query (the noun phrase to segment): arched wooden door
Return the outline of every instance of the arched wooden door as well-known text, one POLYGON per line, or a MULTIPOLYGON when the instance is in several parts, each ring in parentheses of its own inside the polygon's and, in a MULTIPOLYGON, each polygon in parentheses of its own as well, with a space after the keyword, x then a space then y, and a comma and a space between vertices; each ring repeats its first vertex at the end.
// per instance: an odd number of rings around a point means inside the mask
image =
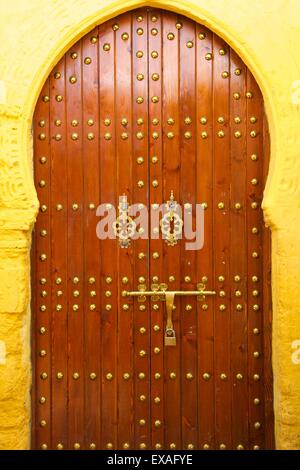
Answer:
POLYGON ((251 73, 237 55, 223 40, 203 26, 174 13, 151 9, 143 9, 124 14, 101 25, 74 44, 53 70, 43 88, 34 114, 35 180, 41 206, 34 233, 33 264, 33 447, 45 449, 260 449, 273 448, 270 270, 269 235, 264 227, 260 206, 269 158, 268 136, 261 93, 251 73), (180 205, 202 203, 204 210, 204 248, 186 251, 184 238, 172 247, 162 239, 141 238, 132 241, 129 247, 120 247, 118 239, 98 240, 96 207, 101 203, 117 206, 119 196, 125 194, 130 202, 148 207, 169 201, 171 190, 180 205), (165 346, 166 306, 163 300, 122 296, 123 290, 136 291, 141 283, 149 290, 152 284, 166 283, 168 291, 195 290, 199 282, 218 293, 199 302, 196 296, 176 296, 173 320, 177 346, 165 346))

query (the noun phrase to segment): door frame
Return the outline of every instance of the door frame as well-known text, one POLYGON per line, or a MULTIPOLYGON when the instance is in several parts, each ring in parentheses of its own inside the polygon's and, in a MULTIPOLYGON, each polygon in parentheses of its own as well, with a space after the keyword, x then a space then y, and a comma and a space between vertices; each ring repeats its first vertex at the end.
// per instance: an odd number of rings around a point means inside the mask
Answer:
MULTIPOLYGON (((275 429, 277 448, 299 448, 300 424, 292 426, 294 422, 300 422, 296 363, 292 358, 300 333, 300 323, 296 316, 300 303, 297 297, 297 288, 299 276, 295 255, 299 249, 299 227, 292 232, 288 229, 299 216, 299 210, 295 202, 300 184, 300 177, 294 169, 297 159, 296 145, 300 118, 297 114, 297 83, 279 78, 281 71, 275 72, 274 42, 264 45, 266 30, 257 31, 256 16, 256 5, 245 4, 241 12, 237 11, 235 1, 225 2, 223 6, 203 5, 196 0, 186 0, 176 3, 171 0, 153 0, 149 2, 138 0, 117 1, 104 0, 101 7, 94 4, 93 0, 78 1, 78 7, 74 9, 74 2, 64 2, 65 13, 61 14, 62 4, 53 9, 52 18, 32 15, 31 38, 35 43, 33 65, 24 52, 26 48, 23 44, 13 56, 15 65, 11 67, 10 59, 5 69, 10 93, 2 93, 1 113, 6 134, 4 148, 9 157, 0 191, 2 231, 1 240, 3 251, 0 260, 4 268, 1 275, 5 289, 1 294, 0 309, 3 320, 3 332, 9 339, 7 347, 13 342, 18 350, 16 361, 10 360, 6 369, 6 383, 18 385, 7 401, 4 410, 12 425, 9 437, 4 433, 0 434, 0 448, 30 448, 30 398, 31 376, 30 343, 30 311, 29 307, 30 285, 30 255, 31 232, 38 210, 38 202, 34 186, 32 171, 32 153, 31 122, 36 102, 43 84, 53 67, 70 47, 77 40, 96 25, 129 10, 148 6, 174 11, 205 25, 225 40, 239 55, 252 72, 263 94, 269 123, 271 144, 270 169, 264 195, 263 206, 265 221, 272 231, 273 352, 275 429), (10 321, 5 315, 15 313, 13 334, 10 321), (230 13, 222 16, 225 4, 230 13), (290 212, 288 217, 283 217, 288 207, 290 212), (46 42, 41 47, 42 37, 46 42), (288 104, 283 103, 285 96, 288 104)), ((285 59, 290 67, 291 57, 288 53, 285 59)), ((297 77, 296 63, 292 69, 297 77)), ((272 21, 268 15, 264 21, 272 21)), ((282 69, 282 64, 277 62, 278 68, 282 69)), ((290 11, 291 20, 295 12, 290 11)))

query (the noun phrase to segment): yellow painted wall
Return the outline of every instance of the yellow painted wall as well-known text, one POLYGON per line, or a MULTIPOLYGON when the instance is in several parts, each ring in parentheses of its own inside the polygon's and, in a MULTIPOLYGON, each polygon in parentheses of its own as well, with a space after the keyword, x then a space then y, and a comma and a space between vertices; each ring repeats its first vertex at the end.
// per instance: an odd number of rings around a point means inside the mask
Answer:
POLYGON ((30 317, 29 302, 30 268, 29 258, 30 232, 36 216, 38 205, 32 177, 32 152, 31 121, 36 101, 43 83, 55 64, 74 42, 94 26, 123 11, 147 4, 176 11, 205 24, 225 39, 240 55, 252 71, 262 90, 265 100, 271 135, 271 166, 263 204, 266 222, 272 229, 273 352, 276 441, 278 449, 300 449, 300 203, 300 0, 159 0, 147 2, 136 0, 12 0, 0 0, 0 400, 0 449, 20 449, 30 447, 30 317))

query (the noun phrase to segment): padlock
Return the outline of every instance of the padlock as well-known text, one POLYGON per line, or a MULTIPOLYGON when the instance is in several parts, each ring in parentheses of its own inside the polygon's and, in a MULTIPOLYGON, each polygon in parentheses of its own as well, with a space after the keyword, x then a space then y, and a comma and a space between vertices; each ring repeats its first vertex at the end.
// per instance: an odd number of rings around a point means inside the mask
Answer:
POLYGON ((176 346, 176 339, 175 330, 170 328, 167 328, 165 331, 165 346, 176 346))

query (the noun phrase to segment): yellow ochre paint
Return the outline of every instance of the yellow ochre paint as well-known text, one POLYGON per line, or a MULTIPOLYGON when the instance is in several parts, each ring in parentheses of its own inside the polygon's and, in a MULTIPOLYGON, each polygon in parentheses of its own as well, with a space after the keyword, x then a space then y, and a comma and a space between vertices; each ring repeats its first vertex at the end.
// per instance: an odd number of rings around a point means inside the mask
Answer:
POLYGON ((0 449, 30 449, 30 398, 31 376, 30 343, 30 256, 31 230, 39 208, 33 180, 31 121, 38 95, 50 71, 72 44, 96 25, 127 10, 147 5, 172 10, 202 23, 220 35, 241 57, 253 73, 263 93, 271 135, 271 162, 263 203, 266 224, 272 228, 273 359, 276 444, 278 449, 300 449, 300 222, 300 53, 300 30, 299 25, 300 5, 298 0, 184 0, 159 0, 147 2, 135 0, 42 0, 16 0, 9 2, 2 0, 0 22, 0 285, 0 339, 2 346, 2 359, 0 363, 0 449))

